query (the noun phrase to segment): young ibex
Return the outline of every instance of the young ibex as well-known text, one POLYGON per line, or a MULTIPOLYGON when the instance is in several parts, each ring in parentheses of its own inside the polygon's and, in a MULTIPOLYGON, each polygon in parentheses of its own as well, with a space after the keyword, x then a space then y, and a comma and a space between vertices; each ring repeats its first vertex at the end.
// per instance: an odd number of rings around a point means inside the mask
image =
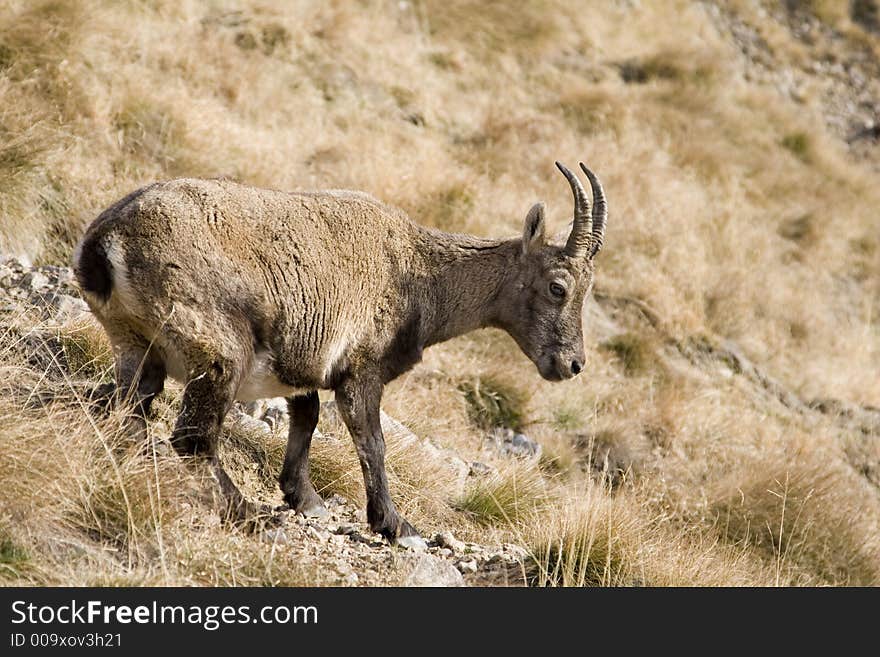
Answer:
POLYGON ((249 507, 218 461, 217 450, 221 424, 233 401, 282 396, 288 399, 291 429, 279 484, 291 509, 306 514, 322 514, 323 504, 309 479, 308 454, 319 411, 318 389, 334 389, 340 413, 353 438, 365 479, 368 521, 373 530, 405 545, 420 542, 416 530, 398 513, 388 491, 379 407, 384 385, 419 362, 424 348, 481 327, 498 327, 509 333, 546 379, 556 381, 576 376, 584 367, 582 304, 592 285, 594 257, 602 245, 607 214, 603 188, 594 174, 581 163, 595 198, 592 214, 584 187, 572 172, 557 162, 574 194, 574 221, 565 245, 545 242, 544 204, 535 204, 527 214, 521 239, 496 240, 446 233, 414 224, 400 211, 362 193, 343 191, 281 193, 220 180, 179 179, 150 185, 127 196, 103 212, 88 229, 74 256, 76 277, 92 311, 108 333, 115 352, 117 392, 135 401, 132 423, 142 433, 151 401, 162 389, 167 374, 185 384, 182 406, 171 441, 179 454, 199 456, 210 464, 237 518, 248 515, 249 507))

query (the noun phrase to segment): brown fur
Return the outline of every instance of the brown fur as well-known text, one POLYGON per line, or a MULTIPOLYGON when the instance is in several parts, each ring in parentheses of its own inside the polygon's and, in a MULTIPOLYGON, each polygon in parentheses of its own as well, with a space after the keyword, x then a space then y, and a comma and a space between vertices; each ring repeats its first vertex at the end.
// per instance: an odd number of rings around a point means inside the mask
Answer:
POLYGON ((311 511, 321 502, 308 479, 308 446, 317 417, 315 389, 333 389, 361 459, 368 495, 368 515, 372 528, 391 538, 415 535, 415 530, 400 518, 388 494, 379 413, 382 386, 419 362, 424 348, 477 328, 491 326, 507 330, 547 379, 557 380, 577 374, 583 363, 581 308, 592 281, 592 257, 574 257, 561 246, 544 243, 544 206, 536 205, 528 215, 522 239, 491 240, 439 232, 414 224, 399 211, 359 192, 340 191, 287 193, 253 188, 223 180, 180 179, 152 185, 132 194, 102 213, 87 230, 75 257, 75 270, 85 298, 115 345, 118 388, 136 393, 141 419, 168 374, 185 382, 183 405, 172 440, 180 453, 204 456, 213 462, 236 517, 247 515, 248 507, 215 459, 221 421, 237 395, 273 396, 280 389, 290 400, 291 436, 280 485, 293 509, 311 511), (564 299, 553 296, 551 283, 566 287, 564 299))

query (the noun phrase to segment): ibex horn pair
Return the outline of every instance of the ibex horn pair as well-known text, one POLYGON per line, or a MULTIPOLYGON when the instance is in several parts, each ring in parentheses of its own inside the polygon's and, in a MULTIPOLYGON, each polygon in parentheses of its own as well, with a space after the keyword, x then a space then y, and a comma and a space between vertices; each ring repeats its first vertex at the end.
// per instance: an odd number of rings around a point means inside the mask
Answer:
POLYGON ((568 181, 571 187, 574 199, 574 216, 572 230, 566 244, 565 251, 571 258, 578 258, 586 256, 590 258, 594 257, 602 247, 607 216, 607 207, 603 188, 596 175, 582 163, 578 164, 589 180, 593 194, 594 204, 591 215, 589 199, 578 177, 557 160, 556 165, 568 181))

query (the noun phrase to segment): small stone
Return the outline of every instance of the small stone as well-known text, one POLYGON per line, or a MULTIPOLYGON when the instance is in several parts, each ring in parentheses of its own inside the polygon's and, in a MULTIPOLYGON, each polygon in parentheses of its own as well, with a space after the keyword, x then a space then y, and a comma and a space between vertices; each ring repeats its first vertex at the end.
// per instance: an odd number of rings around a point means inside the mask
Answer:
POLYGON ((502 546, 505 553, 516 560, 521 561, 528 557, 529 553, 524 547, 514 544, 507 543, 502 546))
POLYGON ((74 287, 74 276, 72 270, 69 268, 65 267, 63 268, 56 268, 57 282, 58 285, 64 287, 74 287))
POLYGON ((267 435, 271 433, 269 426, 266 423, 256 419, 245 413, 241 413, 235 420, 236 425, 241 429, 248 432, 254 432, 260 434, 267 435))
POLYGON ((401 445, 409 445, 418 441, 418 437, 404 425, 397 420, 387 415, 384 411, 380 411, 380 421, 382 430, 386 439, 390 437, 397 438, 401 445))
POLYGON ((353 570, 344 574, 341 580, 341 584, 345 586, 357 586, 359 582, 359 577, 353 570))
POLYGON ((74 320, 89 313, 89 309, 86 303, 82 299, 64 294, 57 294, 54 303, 54 314, 53 318, 57 321, 64 322, 74 320))
POLYGON ((541 445, 524 434, 515 432, 508 428, 499 428, 493 430, 487 437, 492 446, 500 453, 506 456, 511 456, 521 458, 539 458, 542 451, 541 445))
POLYGON ((540 444, 521 433, 515 433, 510 441, 510 450, 516 454, 531 457, 539 457, 541 453, 542 449, 540 444))
POLYGON ((427 549, 427 542, 420 536, 415 535, 411 536, 400 537, 394 540, 394 545, 397 547, 416 552, 425 552, 427 549))
POLYGON ((347 506, 348 502, 346 499, 337 493, 333 493, 329 498, 325 499, 325 504, 329 507, 343 507, 347 506))
POLYGON ((463 552, 465 548, 465 544, 454 537, 451 531, 444 531, 436 534, 434 540, 436 544, 442 548, 447 548, 457 553, 459 552, 463 552))
POLYGON ((38 271, 31 271, 24 276, 19 283, 19 287, 27 288, 36 291, 48 286, 49 280, 47 276, 38 271))
POLYGON ((262 413, 261 418, 270 428, 273 431, 289 423, 289 414, 286 400, 283 398, 272 398, 265 401, 265 409, 262 413))
POLYGON ((22 254, 18 256, 7 255, 5 261, 6 265, 18 271, 23 271, 24 269, 28 269, 32 267, 32 261, 30 257, 25 254, 22 254))
POLYGON ((265 400, 253 400, 255 401, 243 402, 236 402, 233 409, 240 413, 243 413, 255 419, 259 419, 261 416, 265 407, 265 400))
POLYGON ((273 529, 268 529, 262 532, 261 537, 263 541, 272 544, 280 544, 284 545, 289 543, 289 539, 285 531, 281 528, 271 528, 273 529))
POLYGON ((469 469, 468 476, 480 477, 487 476, 491 474, 493 470, 492 467, 484 463, 478 461, 474 461, 469 464, 469 469))
POLYGON ((312 538, 318 540, 324 541, 327 537, 314 527, 310 526, 306 528, 306 533, 312 538))
POLYGON ((455 587, 465 585, 460 571, 447 561, 426 553, 413 553, 409 552, 401 555, 399 562, 404 575, 403 580, 403 586, 422 587, 455 587))
POLYGON ((477 564, 475 560, 464 560, 456 563, 458 570, 462 573, 473 573, 477 572, 477 564))

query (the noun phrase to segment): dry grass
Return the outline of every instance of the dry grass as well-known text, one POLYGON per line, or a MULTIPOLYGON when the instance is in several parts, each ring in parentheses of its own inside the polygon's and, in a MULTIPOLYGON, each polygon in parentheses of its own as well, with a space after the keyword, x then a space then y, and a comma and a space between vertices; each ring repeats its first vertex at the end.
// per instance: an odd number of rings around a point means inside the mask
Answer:
POLYGON ((560 507, 553 518, 535 517, 531 525, 526 526, 523 539, 530 548, 535 567, 532 584, 539 586, 733 586, 741 585, 764 586, 773 583, 762 569, 754 565, 743 551, 721 545, 707 537, 695 536, 693 530, 688 534, 672 525, 664 517, 652 517, 643 511, 648 502, 638 496, 612 496, 608 490, 599 486, 589 486, 580 491, 580 500, 560 507))
MULTIPOLYGON (((556 230, 570 220, 570 194, 551 162, 585 160, 601 174, 613 212, 596 274, 598 290, 646 300, 676 338, 703 335, 734 339, 751 359, 802 396, 880 405, 880 245, 876 234, 877 172, 852 158, 824 126, 814 97, 799 104, 742 75, 738 50, 698 2, 529 2, 517 8, 473 1, 384 3, 176 2, 126 3, 12 0, 0 10, 0 250, 27 254, 38 262, 65 264, 82 229, 104 206, 140 185, 166 176, 226 176, 274 188, 354 187, 399 205, 426 224, 484 235, 516 235, 530 203, 544 198, 556 230)), ((539 584, 877 584, 880 568, 877 439, 823 417, 792 414, 735 375, 669 358, 668 344, 643 323, 617 316, 625 332, 612 337, 588 333, 588 374, 561 386, 543 382, 507 336, 483 331, 431 349, 422 365, 389 387, 383 406, 424 439, 495 468, 497 475, 470 480, 462 497, 420 446, 389 436, 389 472, 395 500, 426 532, 449 527, 469 540, 519 541, 534 552, 539 584), (545 445, 541 464, 512 463, 484 449, 483 431, 497 425, 522 429, 545 445)), ((174 459, 120 446, 119 417, 96 421, 82 406, 84 382, 110 378, 108 346, 93 323, 47 329, 48 351, 28 337, 37 320, 22 315, 0 329, 0 577, 5 583, 321 584, 319 569, 250 537, 220 528, 197 475, 174 459)), ((337 424, 321 419, 326 438, 315 442, 311 473, 321 492, 363 502, 363 485, 350 440, 337 424)), ((257 438, 230 429, 224 456, 250 493, 277 502, 275 482, 285 437, 257 438)), ((754 27, 778 62, 805 64, 822 50, 793 37, 785 23, 759 20, 759 0, 736 0, 723 4, 754 27)), ((803 8, 877 53, 866 5, 816 1, 803 8)), ((173 388, 159 400, 152 432, 161 444, 173 423, 177 394, 173 388)))
POLYGON ((504 524, 516 527, 526 516, 550 505, 551 499, 546 482, 534 468, 515 465, 507 467, 504 471, 479 480, 472 484, 461 499, 456 502, 456 508, 466 514, 472 520, 480 524, 504 524))

